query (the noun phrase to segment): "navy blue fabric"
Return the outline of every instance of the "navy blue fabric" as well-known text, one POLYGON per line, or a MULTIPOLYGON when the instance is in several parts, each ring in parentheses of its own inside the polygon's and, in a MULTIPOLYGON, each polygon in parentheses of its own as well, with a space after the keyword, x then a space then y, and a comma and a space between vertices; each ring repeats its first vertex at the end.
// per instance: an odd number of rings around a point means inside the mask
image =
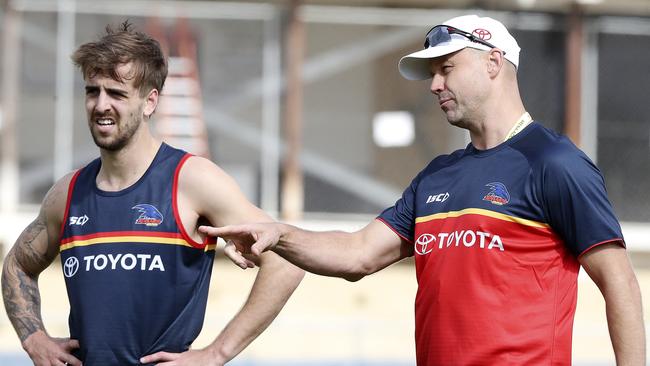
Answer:
POLYGON ((561 237, 567 247, 577 256, 596 244, 623 238, 620 226, 607 196, 603 177, 598 169, 589 158, 564 136, 533 122, 522 131, 507 141, 491 149, 477 150, 470 144, 464 149, 436 158, 414 178, 395 205, 384 210, 378 217, 406 239, 413 241, 416 218, 444 212, 458 211, 470 208, 486 209, 494 212, 547 224, 561 237), (509 195, 507 204, 498 205, 485 199, 490 192, 498 192, 499 183, 506 187, 509 195), (444 202, 427 202, 442 194, 450 194, 444 202))
POLYGON ((96 185, 96 178, 102 163, 97 159, 81 170, 75 183, 62 239, 61 259, 71 308, 69 320, 71 338, 79 340, 81 348, 75 354, 86 366, 101 365, 139 365, 139 357, 160 351, 181 352, 188 349, 201 330, 205 312, 214 252, 185 245, 157 241, 157 235, 167 239, 181 236, 172 207, 174 173, 185 152, 163 144, 145 175, 132 186, 118 192, 107 192, 99 190, 96 185), (106 237, 108 242, 83 245, 88 235, 106 237), (140 238, 131 240, 119 239, 130 234, 140 238), (66 241, 74 240, 74 246, 66 248, 66 241), (141 238, 153 239, 152 244, 141 238))

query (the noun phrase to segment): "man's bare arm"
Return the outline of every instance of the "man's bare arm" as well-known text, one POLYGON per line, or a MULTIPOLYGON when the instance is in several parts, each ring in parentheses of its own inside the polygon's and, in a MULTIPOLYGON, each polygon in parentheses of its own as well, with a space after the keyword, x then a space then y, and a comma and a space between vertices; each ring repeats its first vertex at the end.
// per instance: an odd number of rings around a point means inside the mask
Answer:
POLYGON ((645 338, 645 333, 640 289, 625 249, 615 242, 601 245, 592 249, 579 258, 583 267, 599 288, 605 300, 608 326, 613 347, 618 365, 632 366, 637 365, 645 365, 646 361, 645 338))
POLYGON ((341 277, 351 281, 357 281, 413 254, 412 245, 402 239, 384 223, 375 219, 362 229, 351 233, 338 231, 322 232, 308 231, 289 226, 280 236, 279 240, 273 251, 279 254, 291 262, 310 272, 322 275, 341 277))
POLYGON ((299 267, 315 274, 345 278, 350 281, 357 281, 365 276, 376 272, 406 257, 413 255, 413 245, 401 238, 383 222, 376 219, 361 230, 352 233, 339 231, 316 232, 304 230, 287 224, 277 223, 257 223, 219 227, 202 226, 200 230, 207 235, 223 237, 230 240, 239 250, 226 252, 231 260, 244 268, 249 266, 249 260, 240 253, 257 255, 268 250, 272 250, 299 267))
POLYGON ((38 274, 49 265, 48 258, 40 255, 38 250, 35 246, 34 241, 47 236, 43 218, 39 215, 23 232, 5 259, 2 275, 2 290, 4 303, 7 314, 12 323, 22 343, 30 335, 39 330, 45 330, 40 315, 40 295, 37 284, 38 274))
MULTIPOLYGON (((58 238, 58 222, 48 224, 48 211, 55 209, 61 199, 57 196, 61 190, 54 186, 47 194, 37 217, 21 234, 5 259, 2 274, 2 291, 5 308, 10 319, 22 343, 30 335, 39 330, 44 330, 43 324, 40 313, 41 300, 37 282, 39 274, 50 265, 58 253, 56 242, 58 238)), ((65 198, 62 202, 65 206, 65 198)))
MULTIPOLYGON (((169 361, 173 360, 179 364, 204 365, 202 364, 220 365, 232 359, 265 330, 277 315, 302 279, 304 272, 273 253, 266 253, 261 260, 260 268, 248 297, 243 306, 213 342, 205 349, 177 354, 161 352, 143 357, 142 363, 169 361)), ((216 226, 249 222, 270 222, 271 218, 248 201, 232 178, 208 160, 193 156, 186 162, 181 171, 177 199, 181 215, 195 215, 208 220, 216 226)))
POLYGON ((71 176, 69 175, 62 179, 47 193, 37 217, 21 234, 5 259, 2 271, 2 295, 7 314, 24 348, 32 359, 35 365, 48 364, 54 362, 66 363, 70 365, 80 365, 80 361, 70 354, 71 350, 78 347, 78 341, 66 339, 55 339, 48 336, 41 317, 41 300, 38 285, 39 274, 50 265, 58 253, 59 231, 65 208, 68 186, 71 176))

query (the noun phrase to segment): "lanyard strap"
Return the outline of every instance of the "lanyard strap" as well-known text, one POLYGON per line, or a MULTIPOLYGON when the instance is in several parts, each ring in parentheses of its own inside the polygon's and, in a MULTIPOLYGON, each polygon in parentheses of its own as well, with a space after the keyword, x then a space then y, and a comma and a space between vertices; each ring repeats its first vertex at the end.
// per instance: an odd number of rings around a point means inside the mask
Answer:
POLYGON ((519 119, 511 129, 508 133, 504 141, 504 142, 508 140, 514 136, 522 130, 530 123, 533 121, 533 120, 529 113, 525 112, 519 119))

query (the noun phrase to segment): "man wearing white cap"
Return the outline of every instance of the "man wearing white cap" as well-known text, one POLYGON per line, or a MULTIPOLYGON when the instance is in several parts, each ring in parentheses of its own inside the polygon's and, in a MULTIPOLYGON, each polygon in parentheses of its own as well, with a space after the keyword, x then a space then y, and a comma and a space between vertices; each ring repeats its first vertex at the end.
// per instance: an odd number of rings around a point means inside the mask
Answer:
MULTIPOLYGON (((255 224, 217 228, 201 227, 202 232, 231 239, 240 252, 256 254, 271 249, 295 264, 314 273, 357 280, 411 255, 415 257, 418 291, 415 302, 417 365, 571 365, 572 324, 576 307, 578 271, 581 265, 601 290, 606 301, 608 325, 618 365, 645 365, 645 336, 639 287, 627 256, 623 237, 605 190, 604 181, 597 167, 566 138, 534 122, 523 106, 516 81, 520 47, 504 26, 494 19, 470 15, 451 19, 427 32, 423 50, 402 57, 398 69, 406 79, 432 79, 431 88, 450 124, 470 130, 471 143, 465 148, 436 158, 416 176, 397 202, 359 232, 308 232, 286 224, 255 224)), ((242 267, 252 264, 244 256, 233 255, 232 259, 242 267)))

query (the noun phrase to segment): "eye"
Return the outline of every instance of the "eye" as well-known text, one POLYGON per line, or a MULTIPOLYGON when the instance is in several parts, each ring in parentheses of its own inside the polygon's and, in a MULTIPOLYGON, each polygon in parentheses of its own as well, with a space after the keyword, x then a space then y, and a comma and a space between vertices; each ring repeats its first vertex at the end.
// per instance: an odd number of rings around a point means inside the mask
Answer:
POLYGON ((442 72, 443 74, 447 74, 452 71, 453 67, 452 65, 443 65, 442 68, 442 72))
POLYGON ((86 88, 85 92, 86 96, 93 96, 97 95, 98 91, 98 89, 94 88, 86 88))
POLYGON ((108 93, 110 96, 116 99, 122 99, 126 98, 127 94, 125 92, 119 91, 109 90, 108 93))

